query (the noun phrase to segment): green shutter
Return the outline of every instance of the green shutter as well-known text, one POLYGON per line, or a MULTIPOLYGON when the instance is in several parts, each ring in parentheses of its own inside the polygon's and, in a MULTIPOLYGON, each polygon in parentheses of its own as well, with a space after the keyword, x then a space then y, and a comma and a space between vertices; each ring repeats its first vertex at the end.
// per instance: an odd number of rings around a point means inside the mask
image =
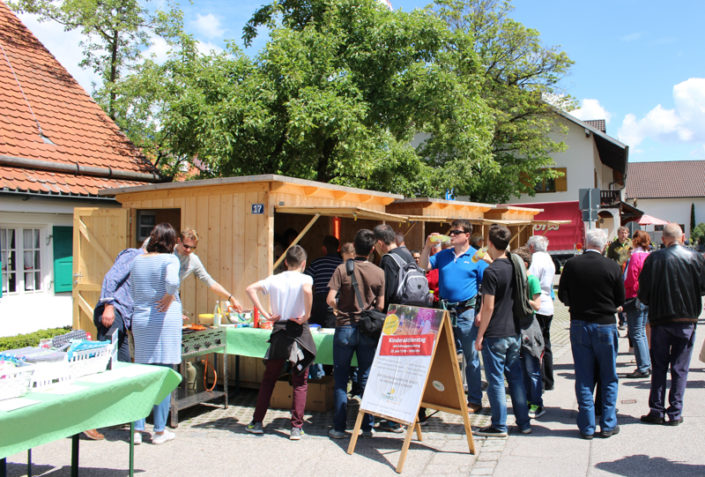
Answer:
POLYGON ((72 256, 73 246, 72 242, 73 234, 73 227, 65 226, 54 226, 53 231, 54 276, 54 293, 65 292, 70 292, 72 289, 72 256))

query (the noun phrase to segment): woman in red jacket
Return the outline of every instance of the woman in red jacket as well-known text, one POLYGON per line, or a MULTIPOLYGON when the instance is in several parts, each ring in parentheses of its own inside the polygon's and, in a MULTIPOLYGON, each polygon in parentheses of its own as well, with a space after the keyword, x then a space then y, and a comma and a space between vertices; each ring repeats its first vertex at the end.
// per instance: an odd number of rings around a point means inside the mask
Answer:
POLYGON ((639 230, 633 234, 632 243, 633 248, 625 274, 625 302, 624 309, 627 315, 628 333, 633 344, 637 367, 633 372, 626 375, 627 378, 644 378, 650 376, 651 370, 651 365, 648 342, 645 329, 648 321, 648 307, 637 299, 639 284, 638 279, 646 259, 649 253, 650 237, 647 232, 639 230))

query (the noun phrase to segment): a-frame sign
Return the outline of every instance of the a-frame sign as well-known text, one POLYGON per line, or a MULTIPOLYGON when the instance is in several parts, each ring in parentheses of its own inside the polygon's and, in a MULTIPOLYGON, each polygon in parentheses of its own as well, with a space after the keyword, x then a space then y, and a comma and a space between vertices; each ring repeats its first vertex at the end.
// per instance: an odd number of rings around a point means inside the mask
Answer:
POLYGON ((418 412, 420 407, 456 414, 462 416, 470 454, 475 454, 475 448, 449 314, 444 310, 398 305, 390 305, 365 390, 347 452, 353 454, 364 416, 368 414, 407 426, 405 437, 396 471, 401 474, 414 430, 419 440, 423 440, 418 419, 418 412))

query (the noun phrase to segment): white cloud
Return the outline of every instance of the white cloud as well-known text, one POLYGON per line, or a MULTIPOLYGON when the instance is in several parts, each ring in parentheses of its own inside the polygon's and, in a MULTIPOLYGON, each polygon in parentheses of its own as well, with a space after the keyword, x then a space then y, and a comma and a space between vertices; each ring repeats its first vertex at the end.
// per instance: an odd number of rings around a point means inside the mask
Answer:
POLYGON ((627 114, 619 130, 618 136, 620 140, 631 146, 637 146, 647 138, 665 142, 682 142, 701 143, 705 142, 705 78, 691 78, 674 86, 673 91, 674 109, 667 109, 659 104, 650 110, 643 118, 639 119, 633 114, 627 114))
POLYGON ((221 25, 221 19, 210 13, 206 15, 197 14, 196 20, 193 21, 192 24, 197 33, 202 36, 210 39, 222 37, 225 32, 221 25))
POLYGON ((172 47, 169 44, 164 38, 157 36, 153 36, 151 40, 150 46, 144 51, 144 55, 146 58, 150 58, 157 63, 160 64, 164 63, 167 60, 172 47))
POLYGON ((582 120, 595 120, 604 119, 607 124, 609 124, 612 116, 599 102, 597 99, 584 99, 580 101, 580 106, 577 110, 570 111, 570 114, 582 120))
POLYGON ((198 41, 196 45, 198 52, 203 55, 210 55, 212 52, 217 54, 222 52, 223 50, 221 47, 213 43, 208 42, 198 41))
POLYGON ((620 40, 624 42, 631 42, 636 41, 642 38, 642 33, 638 32, 634 32, 620 37, 620 40))

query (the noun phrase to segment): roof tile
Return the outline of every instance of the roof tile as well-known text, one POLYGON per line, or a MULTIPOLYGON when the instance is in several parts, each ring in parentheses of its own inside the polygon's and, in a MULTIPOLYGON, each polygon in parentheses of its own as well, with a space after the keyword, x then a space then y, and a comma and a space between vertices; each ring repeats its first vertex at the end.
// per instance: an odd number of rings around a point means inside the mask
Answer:
POLYGON ((639 162, 629 163, 626 184, 626 195, 628 199, 651 198, 668 198, 705 197, 705 161, 660 161, 656 162, 639 162))
MULTIPOLYGON (((155 169, 137 147, 133 145, 105 113, 4 3, 0 0, 0 156, 5 156, 98 167, 121 171, 150 173, 155 169), (40 135, 40 131, 54 143, 46 144, 40 135)), ((19 169, 4 167, 0 189, 13 189, 13 184, 20 190, 39 192, 53 190, 74 194, 96 194, 101 183, 104 188, 119 187, 118 183, 135 185, 142 184, 137 181, 119 181, 94 177, 69 179, 58 173, 43 173, 28 169, 21 174, 19 169), (29 184, 42 184, 41 188, 36 190, 29 188, 29 184), (30 180, 36 175, 37 181, 30 180)))

